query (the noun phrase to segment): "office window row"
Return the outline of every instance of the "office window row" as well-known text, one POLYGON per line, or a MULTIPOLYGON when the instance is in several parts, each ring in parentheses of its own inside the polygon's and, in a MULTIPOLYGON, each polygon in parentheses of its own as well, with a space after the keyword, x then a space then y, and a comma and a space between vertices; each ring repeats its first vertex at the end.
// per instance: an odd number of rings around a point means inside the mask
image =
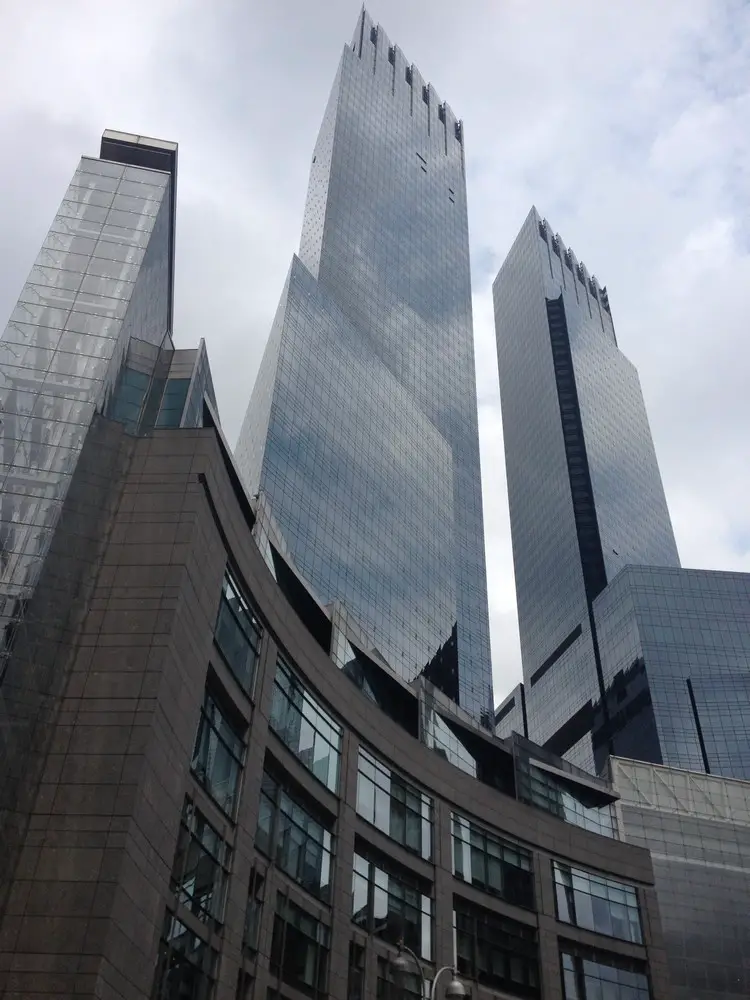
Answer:
POLYGON ((433 804, 432 799, 409 783, 364 749, 360 749, 358 761, 357 800, 357 813, 380 830, 403 846, 427 860, 432 857, 432 832, 433 804))
POLYGON ((332 864, 333 838, 327 824, 314 814, 314 808, 304 805, 268 773, 264 771, 261 793, 255 842, 258 849, 273 859, 281 869, 307 891, 326 902, 330 899, 332 864))
POLYGON ((583 928, 633 943, 642 944, 643 940, 636 888, 623 883, 554 861, 553 866, 558 920, 583 928))
POLYGON ((215 640, 219 649, 239 684, 249 694, 252 690, 259 655, 262 632, 260 622, 229 572, 224 577, 220 602, 215 629, 215 640))
POLYGON ((452 816, 453 867, 454 875, 489 893, 496 895, 511 903, 530 909, 534 909, 534 881, 531 852, 520 846, 505 840, 455 812, 452 816))
POLYGON ((330 790, 336 792, 338 788, 342 739, 342 728, 314 697, 306 690, 298 676, 286 662, 279 657, 277 666, 269 724, 272 729, 308 770, 330 790))
POLYGON ((419 956, 429 962, 432 958, 432 924, 433 906, 429 887, 421 883, 413 874, 403 871, 396 871, 396 867, 389 865, 387 870, 385 861, 373 861, 355 852, 352 881, 353 891, 352 918, 354 922, 368 932, 376 935, 393 944, 397 944, 401 940, 419 956))

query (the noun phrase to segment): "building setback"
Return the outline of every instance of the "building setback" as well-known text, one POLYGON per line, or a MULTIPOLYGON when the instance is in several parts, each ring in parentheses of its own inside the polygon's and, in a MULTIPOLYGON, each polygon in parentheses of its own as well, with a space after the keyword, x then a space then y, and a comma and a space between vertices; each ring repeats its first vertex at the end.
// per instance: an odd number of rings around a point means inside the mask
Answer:
POLYGON ((475 380, 463 128, 450 109, 363 9, 351 45, 344 48, 314 151, 299 254, 293 259, 237 446, 237 462, 249 494, 262 493, 298 567, 324 603, 340 601, 368 638, 368 647, 408 681, 421 672, 491 729, 492 693, 475 380))
POLYGON ((507 476, 523 668, 523 686, 499 706, 494 731, 503 737, 516 730, 588 770, 601 772, 610 753, 738 778, 750 778, 750 575, 681 569, 637 373, 618 348, 607 293, 532 208, 493 285, 507 476))

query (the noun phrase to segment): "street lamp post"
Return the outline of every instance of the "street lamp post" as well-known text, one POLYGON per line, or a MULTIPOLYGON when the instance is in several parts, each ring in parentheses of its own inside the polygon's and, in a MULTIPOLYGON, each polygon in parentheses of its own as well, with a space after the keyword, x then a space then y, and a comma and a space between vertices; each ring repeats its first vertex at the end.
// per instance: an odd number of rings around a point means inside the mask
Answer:
MULTIPOLYGON (((465 986, 457 977, 455 966, 447 965, 438 969, 432 982, 429 1000, 435 1000, 438 981, 441 975, 449 970, 452 974, 452 978, 447 987, 445 993, 447 1000, 459 1000, 466 997, 467 993, 465 986)), ((413 959, 417 966, 422 984, 422 996, 425 997, 426 989, 426 979, 421 961, 412 949, 407 946, 401 941, 399 945, 399 952, 392 963, 392 967, 397 976, 402 976, 408 972, 409 965, 407 960, 402 953, 407 952, 413 959)))

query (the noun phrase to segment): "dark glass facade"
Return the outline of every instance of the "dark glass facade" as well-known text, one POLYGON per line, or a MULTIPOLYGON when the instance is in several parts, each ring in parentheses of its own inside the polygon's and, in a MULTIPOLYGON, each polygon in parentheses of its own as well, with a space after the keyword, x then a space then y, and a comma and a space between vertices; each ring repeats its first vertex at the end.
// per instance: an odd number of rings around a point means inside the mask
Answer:
POLYGON ((421 673, 491 727, 492 695, 474 364, 463 131, 450 109, 363 10, 358 21, 353 44, 344 50, 314 152, 299 256, 293 260, 237 446, 237 462, 249 492, 264 494, 297 566, 323 603, 341 600, 379 656, 408 681, 421 673))
POLYGON ((750 782, 740 781, 612 757, 611 772, 615 787, 622 798, 617 806, 621 839, 650 849, 674 1000, 739 1000, 750 995, 750 972, 747 959, 750 949, 750 782))
POLYGON ((601 772, 610 753, 739 778, 750 778, 750 683, 747 670, 750 654, 750 575, 681 570, 637 373, 618 348, 607 293, 533 209, 525 222, 494 283, 494 298, 507 473, 524 681, 496 710, 495 733, 504 738, 515 730, 588 771, 601 772))
POLYGON ((591 603, 623 565, 638 563, 679 566, 679 560, 636 370, 618 348, 606 293, 532 208, 493 285, 506 465, 521 646, 529 736, 537 742, 556 741, 553 750, 592 770, 595 762, 585 719, 577 728, 572 719, 601 695, 600 666, 591 620, 591 603))
POLYGON ((750 574, 635 566, 626 568, 593 604, 605 686, 605 702, 597 706, 594 716, 594 750, 601 757, 607 746, 616 755, 739 779, 750 778, 750 574))

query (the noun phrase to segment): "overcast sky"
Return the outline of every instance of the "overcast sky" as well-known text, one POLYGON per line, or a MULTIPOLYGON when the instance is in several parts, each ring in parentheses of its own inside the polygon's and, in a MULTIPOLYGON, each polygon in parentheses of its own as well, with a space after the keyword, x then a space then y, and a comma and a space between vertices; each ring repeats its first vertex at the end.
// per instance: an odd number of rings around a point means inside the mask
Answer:
MULTIPOLYGON (((490 288, 504 255, 533 202, 608 290, 620 347, 639 369, 683 565, 750 571, 750 241, 750 6, 743 0, 405 0, 374 0, 367 8, 465 124, 488 570, 496 704, 520 677, 520 668, 490 288)), ((187 348, 206 337, 226 435, 235 439, 292 254, 298 247, 310 156, 342 46, 351 39, 360 4, 350 0, 0 0, 0 319, 9 313, 81 153, 97 155, 99 134, 108 127, 179 141, 176 343, 187 348)))

